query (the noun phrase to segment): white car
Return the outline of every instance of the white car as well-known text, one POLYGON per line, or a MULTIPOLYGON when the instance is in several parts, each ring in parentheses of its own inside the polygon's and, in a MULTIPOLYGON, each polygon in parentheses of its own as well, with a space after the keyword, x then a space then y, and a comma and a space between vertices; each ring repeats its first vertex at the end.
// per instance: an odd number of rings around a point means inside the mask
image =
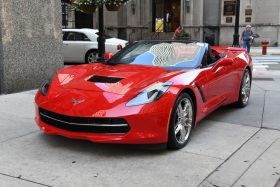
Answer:
MULTIPOLYGON (((97 57, 98 57, 98 44, 97 40, 98 36, 98 30, 94 29, 63 29, 63 44, 64 62, 71 63, 93 63, 95 62, 97 57)), ((127 45, 128 42, 124 40, 109 37, 105 35, 106 42, 105 43, 105 51, 114 54, 127 45)))

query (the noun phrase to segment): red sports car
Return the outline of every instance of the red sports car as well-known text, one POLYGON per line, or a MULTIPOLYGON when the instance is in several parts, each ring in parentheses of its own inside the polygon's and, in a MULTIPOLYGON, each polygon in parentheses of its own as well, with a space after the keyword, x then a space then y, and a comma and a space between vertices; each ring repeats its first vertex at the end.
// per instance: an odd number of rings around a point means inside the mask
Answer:
POLYGON ((36 121, 41 129, 48 134, 55 134, 71 138, 89 140, 94 142, 107 143, 140 144, 150 144, 167 143, 168 147, 178 149, 186 145, 190 137, 192 130, 200 120, 218 108, 222 106, 234 103, 240 107, 246 106, 249 99, 252 75, 252 59, 244 49, 227 47, 211 47, 204 43, 186 43, 178 41, 140 41, 126 47, 106 62, 69 67, 58 71, 52 80, 45 83, 38 92, 35 99, 36 103, 36 121))

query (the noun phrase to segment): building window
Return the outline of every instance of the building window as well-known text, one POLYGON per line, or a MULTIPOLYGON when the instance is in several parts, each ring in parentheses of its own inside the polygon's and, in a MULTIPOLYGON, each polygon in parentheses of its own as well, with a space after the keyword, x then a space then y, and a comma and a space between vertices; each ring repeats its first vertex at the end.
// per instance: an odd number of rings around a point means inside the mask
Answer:
POLYGON ((75 10, 71 7, 73 6, 71 6, 65 2, 62 1, 61 4, 62 2, 62 26, 65 28, 75 28, 75 10))
POLYGON ((190 13, 190 10, 191 4, 190 0, 186 0, 186 12, 189 13, 190 13))

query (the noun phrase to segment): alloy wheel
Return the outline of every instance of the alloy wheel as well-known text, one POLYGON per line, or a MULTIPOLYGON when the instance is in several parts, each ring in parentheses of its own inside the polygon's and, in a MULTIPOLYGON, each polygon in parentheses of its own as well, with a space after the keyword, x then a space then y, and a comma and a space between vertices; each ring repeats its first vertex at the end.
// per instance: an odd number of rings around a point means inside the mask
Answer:
POLYGON ((89 63, 95 63, 97 58, 97 54, 94 52, 90 52, 88 55, 87 59, 87 63, 91 64, 89 63))
POLYGON ((184 144, 188 139, 189 138, 193 122, 193 110, 191 102, 188 98, 185 98, 181 100, 176 110, 176 114, 174 130, 176 139, 179 144, 184 144))
POLYGON ((250 75, 248 71, 246 71, 243 77, 242 83, 242 87, 241 94, 243 104, 246 104, 248 102, 250 94, 251 84, 251 80, 250 75))

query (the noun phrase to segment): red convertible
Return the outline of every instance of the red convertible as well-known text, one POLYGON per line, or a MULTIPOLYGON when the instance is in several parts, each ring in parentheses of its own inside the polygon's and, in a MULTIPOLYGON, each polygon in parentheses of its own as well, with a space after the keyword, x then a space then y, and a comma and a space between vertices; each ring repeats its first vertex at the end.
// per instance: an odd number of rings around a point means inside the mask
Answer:
POLYGON ((105 62, 92 64, 69 67, 58 71, 52 80, 46 81, 36 95, 36 122, 45 133, 59 135, 71 138, 89 140, 93 142, 106 143, 137 144, 152 144, 167 143, 169 148, 179 149, 186 145, 191 136, 192 130, 200 120, 218 108, 225 105, 234 104, 239 107, 243 107, 248 104, 250 93, 253 67, 251 56, 244 50, 239 48, 210 46, 205 43, 187 43, 179 41, 140 41, 129 45, 105 62))

